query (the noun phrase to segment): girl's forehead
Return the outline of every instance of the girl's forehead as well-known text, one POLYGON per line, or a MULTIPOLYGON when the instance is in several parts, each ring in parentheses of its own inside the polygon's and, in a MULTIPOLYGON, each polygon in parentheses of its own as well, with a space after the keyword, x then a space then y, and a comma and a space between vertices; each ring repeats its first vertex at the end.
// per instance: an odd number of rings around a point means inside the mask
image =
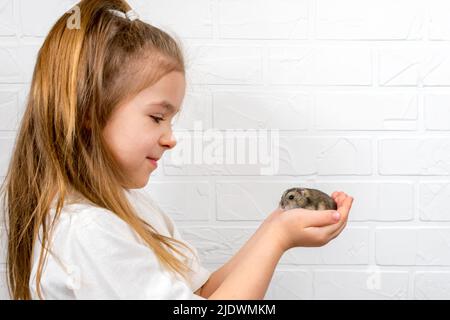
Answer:
POLYGON ((179 105, 184 97, 186 84, 185 82, 184 75, 178 72, 170 72, 162 77, 156 82, 152 84, 141 90, 138 94, 139 96, 148 101, 158 103, 164 106, 172 109, 176 106, 179 105))

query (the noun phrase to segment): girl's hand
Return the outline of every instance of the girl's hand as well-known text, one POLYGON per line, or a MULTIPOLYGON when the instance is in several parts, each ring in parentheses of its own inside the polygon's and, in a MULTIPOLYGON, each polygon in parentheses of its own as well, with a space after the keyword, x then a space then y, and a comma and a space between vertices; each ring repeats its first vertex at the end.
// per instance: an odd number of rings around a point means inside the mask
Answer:
POLYGON ((345 192, 334 192, 331 196, 337 204, 337 211, 329 210, 315 211, 317 210, 309 210, 298 208, 285 211, 279 208, 272 212, 265 221, 271 231, 271 236, 278 242, 280 247, 283 252, 294 247, 313 247, 322 246, 338 236, 346 226, 348 215, 352 205, 353 198, 344 193, 345 192))

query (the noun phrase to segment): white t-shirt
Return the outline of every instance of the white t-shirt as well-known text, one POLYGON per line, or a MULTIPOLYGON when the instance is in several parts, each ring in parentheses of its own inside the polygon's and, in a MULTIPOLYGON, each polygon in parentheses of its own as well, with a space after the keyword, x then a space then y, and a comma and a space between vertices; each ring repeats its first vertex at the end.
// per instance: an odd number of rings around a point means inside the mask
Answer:
MULTIPOLYGON (((161 234, 182 241, 195 251, 195 257, 185 249, 190 258, 191 273, 188 281, 175 276, 160 263, 156 255, 137 235, 128 224, 106 209, 97 207, 85 200, 72 203, 73 197, 67 199, 55 227, 49 253, 45 262, 41 280, 41 291, 44 299, 204 299, 193 293, 202 286, 210 276, 210 272, 199 264, 197 250, 182 239, 171 218, 164 213, 145 191, 137 189, 128 189, 126 195, 140 216, 161 234)), ((33 300, 38 298, 35 281, 41 247, 40 239, 34 245, 30 286, 33 300)), ((50 214, 54 214, 55 197, 50 214)))

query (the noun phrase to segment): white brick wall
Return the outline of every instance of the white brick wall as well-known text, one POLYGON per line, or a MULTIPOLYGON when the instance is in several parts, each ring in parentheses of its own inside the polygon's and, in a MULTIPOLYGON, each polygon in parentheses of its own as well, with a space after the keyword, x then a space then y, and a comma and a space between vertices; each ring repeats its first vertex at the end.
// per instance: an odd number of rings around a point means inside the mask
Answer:
MULTIPOLYGON (((180 36, 183 42, 188 68, 188 90, 177 127, 193 131, 196 121, 201 121, 202 129, 280 129, 280 165, 277 174, 261 176, 260 166, 231 164, 177 165, 167 156, 146 188, 177 222, 185 237, 198 248, 206 265, 213 270, 233 255, 277 204, 282 191, 291 186, 302 185, 319 188, 327 192, 342 190, 354 196, 355 200, 347 228, 338 238, 323 248, 296 248, 287 252, 278 267, 266 297, 277 299, 450 299, 450 250, 450 77, 450 3, 445 0, 213 0, 183 1, 129 0, 142 18, 180 36)), ((0 177, 5 174, 18 123, 21 118, 37 51, 56 17, 76 1, 41 0, 5 0, 0 12, 0 177)), ((3 281, 0 285, 0 298, 6 297, 3 281)), ((3 257, 0 272, 4 272, 3 257)))

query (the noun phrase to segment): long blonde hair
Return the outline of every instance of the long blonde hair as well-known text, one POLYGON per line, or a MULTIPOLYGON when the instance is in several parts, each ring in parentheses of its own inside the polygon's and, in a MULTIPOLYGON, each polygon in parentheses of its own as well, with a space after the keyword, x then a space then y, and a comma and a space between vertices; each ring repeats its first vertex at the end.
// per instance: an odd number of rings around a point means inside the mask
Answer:
POLYGON ((167 33, 140 20, 131 21, 113 14, 107 9, 114 9, 126 12, 132 8, 123 0, 82 0, 74 8, 79 9, 79 27, 69 28, 69 19, 73 19, 74 10, 65 13, 53 26, 39 51, 24 115, 19 130, 5 179, 0 190, 3 195, 4 210, 7 223, 8 243, 7 264, 10 295, 14 299, 32 299, 29 285, 32 263, 33 246, 42 227, 42 242, 36 278, 37 295, 42 299, 40 283, 52 229, 61 211, 66 197, 71 191, 75 191, 97 206, 108 209, 129 224, 170 271, 185 277, 190 269, 182 257, 187 258, 179 246, 190 249, 179 241, 159 234, 137 215, 125 194, 126 179, 104 141, 102 131, 114 107, 160 79, 164 75, 172 71, 186 72, 180 44, 167 33), (50 223, 46 222, 53 199, 57 199, 55 217, 50 223))

